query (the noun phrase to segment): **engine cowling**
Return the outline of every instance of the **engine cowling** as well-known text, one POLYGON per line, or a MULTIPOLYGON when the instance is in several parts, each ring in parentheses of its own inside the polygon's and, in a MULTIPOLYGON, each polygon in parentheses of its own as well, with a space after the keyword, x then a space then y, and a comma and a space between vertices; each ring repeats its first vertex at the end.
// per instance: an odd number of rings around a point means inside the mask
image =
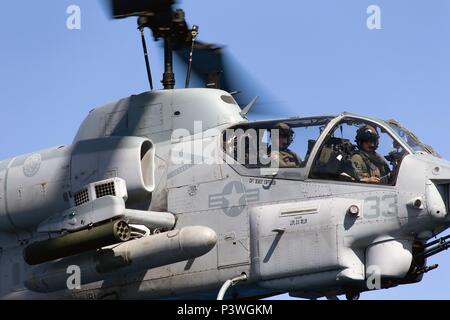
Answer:
POLYGON ((150 139, 138 137, 108 137, 97 139, 80 141, 70 146, 53 148, 18 157, 0 162, 0 231, 9 232, 21 229, 34 230, 38 224, 57 212, 61 212, 75 206, 74 196, 90 183, 117 177, 125 179, 128 196, 127 205, 148 199, 154 188, 154 149, 150 139))
POLYGON ((111 137, 81 141, 75 144, 72 154, 71 161, 71 175, 72 191, 75 193, 83 189, 87 184, 115 177, 121 178, 125 181, 130 202, 141 200, 154 190, 154 151, 152 143, 148 139, 136 137, 111 137))

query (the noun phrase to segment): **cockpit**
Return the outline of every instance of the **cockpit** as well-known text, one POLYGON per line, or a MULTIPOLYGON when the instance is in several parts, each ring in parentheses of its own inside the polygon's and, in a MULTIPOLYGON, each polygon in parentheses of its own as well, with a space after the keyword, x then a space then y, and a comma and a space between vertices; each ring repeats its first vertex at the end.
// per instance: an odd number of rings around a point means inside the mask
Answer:
POLYGON ((395 185, 397 175, 403 159, 406 155, 416 152, 423 152, 438 156, 432 148, 424 144, 412 133, 394 120, 385 121, 348 114, 337 116, 326 116, 252 122, 246 123, 227 129, 223 136, 223 148, 226 154, 227 162, 242 175, 255 176, 275 175, 279 178, 294 179, 310 179, 333 180, 348 182, 395 185))

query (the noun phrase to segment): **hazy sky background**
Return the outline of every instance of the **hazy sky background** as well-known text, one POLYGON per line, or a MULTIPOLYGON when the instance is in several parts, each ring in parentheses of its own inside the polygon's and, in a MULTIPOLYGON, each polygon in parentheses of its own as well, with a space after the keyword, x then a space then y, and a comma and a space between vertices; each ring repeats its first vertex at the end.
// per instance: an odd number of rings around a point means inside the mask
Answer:
MULTIPOLYGON (((200 40, 225 44, 248 73, 261 82, 290 108, 282 111, 287 115, 336 114, 347 111, 384 118, 395 118, 414 132, 425 142, 431 144, 444 157, 450 160, 450 147, 448 140, 450 129, 450 0, 399 0, 391 1, 341 0, 278 1, 234 0, 186 0, 181 3, 186 12, 188 22, 200 25, 200 40), (381 30, 368 30, 366 9, 373 3, 381 8, 381 30)), ((17 0, 3 3, 0 24, 0 120, 0 159, 61 144, 70 144, 81 122, 91 109, 120 98, 145 91, 148 87, 140 40, 135 20, 109 21, 99 0, 60 0, 30 1, 17 0), (66 29, 67 7, 72 4, 81 6, 81 30, 66 29)), ((433 257, 429 263, 440 263, 440 268, 425 275, 423 283, 363 294, 362 299, 450 299, 450 252, 433 257)), ((154 81, 160 87, 162 54, 148 35, 154 81)))

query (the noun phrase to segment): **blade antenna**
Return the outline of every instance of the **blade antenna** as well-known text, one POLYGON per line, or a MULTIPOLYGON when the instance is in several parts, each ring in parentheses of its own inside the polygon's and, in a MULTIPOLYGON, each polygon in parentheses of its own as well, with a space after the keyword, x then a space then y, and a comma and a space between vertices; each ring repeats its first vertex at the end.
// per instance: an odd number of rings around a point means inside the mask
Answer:
POLYGON ((144 54, 145 61, 147 74, 148 79, 150 87, 150 90, 153 91, 153 84, 150 66, 148 53, 146 41, 144 31, 144 27, 140 26, 139 25, 139 30, 141 34, 141 37, 144 54))
POLYGON ((190 80, 192 67, 193 57, 193 53, 195 45, 196 38, 198 34, 198 27, 197 25, 193 25, 191 32, 192 38, 191 47, 190 51, 189 56, 188 68, 187 73, 185 85, 185 88, 188 88, 190 80))

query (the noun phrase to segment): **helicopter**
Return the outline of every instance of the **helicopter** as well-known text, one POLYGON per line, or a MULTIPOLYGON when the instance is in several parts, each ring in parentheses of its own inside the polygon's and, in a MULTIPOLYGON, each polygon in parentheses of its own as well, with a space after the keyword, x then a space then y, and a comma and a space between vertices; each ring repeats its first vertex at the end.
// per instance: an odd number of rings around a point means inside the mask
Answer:
MULTIPOLYGON (((262 298, 288 292, 291 296, 311 299, 344 295, 356 300, 361 292, 419 282, 425 273, 435 268, 426 264, 427 258, 448 248, 448 238, 432 239, 448 228, 450 164, 395 120, 384 120, 348 113, 324 116, 298 117, 250 122, 245 117, 259 101, 234 85, 224 70, 220 48, 197 42, 198 28, 188 28, 182 11, 173 9, 174 1, 142 1, 137 5, 112 0, 114 18, 138 17, 138 30, 151 29, 155 38, 164 41, 164 90, 154 90, 149 63, 145 60, 151 90, 92 110, 83 122, 72 144, 34 152, 0 162, 0 180, 4 187, 0 192, 0 296, 4 299, 110 299, 169 299, 176 298, 223 299, 262 298), (366 125, 375 128, 381 138, 377 151, 385 156, 390 174, 377 184, 342 179, 341 164, 355 152, 353 142, 358 129, 366 125), (275 126, 280 123, 287 124, 295 134, 291 145, 301 159, 295 168, 283 168, 268 161, 266 147, 276 148, 277 140, 275 126), (173 53, 187 63, 186 89, 174 89, 173 53), (204 88, 189 88, 191 71, 204 80, 204 88), (80 274, 80 286, 71 287, 72 269, 80 274)), ((143 36, 144 57, 148 56, 143 36)))

